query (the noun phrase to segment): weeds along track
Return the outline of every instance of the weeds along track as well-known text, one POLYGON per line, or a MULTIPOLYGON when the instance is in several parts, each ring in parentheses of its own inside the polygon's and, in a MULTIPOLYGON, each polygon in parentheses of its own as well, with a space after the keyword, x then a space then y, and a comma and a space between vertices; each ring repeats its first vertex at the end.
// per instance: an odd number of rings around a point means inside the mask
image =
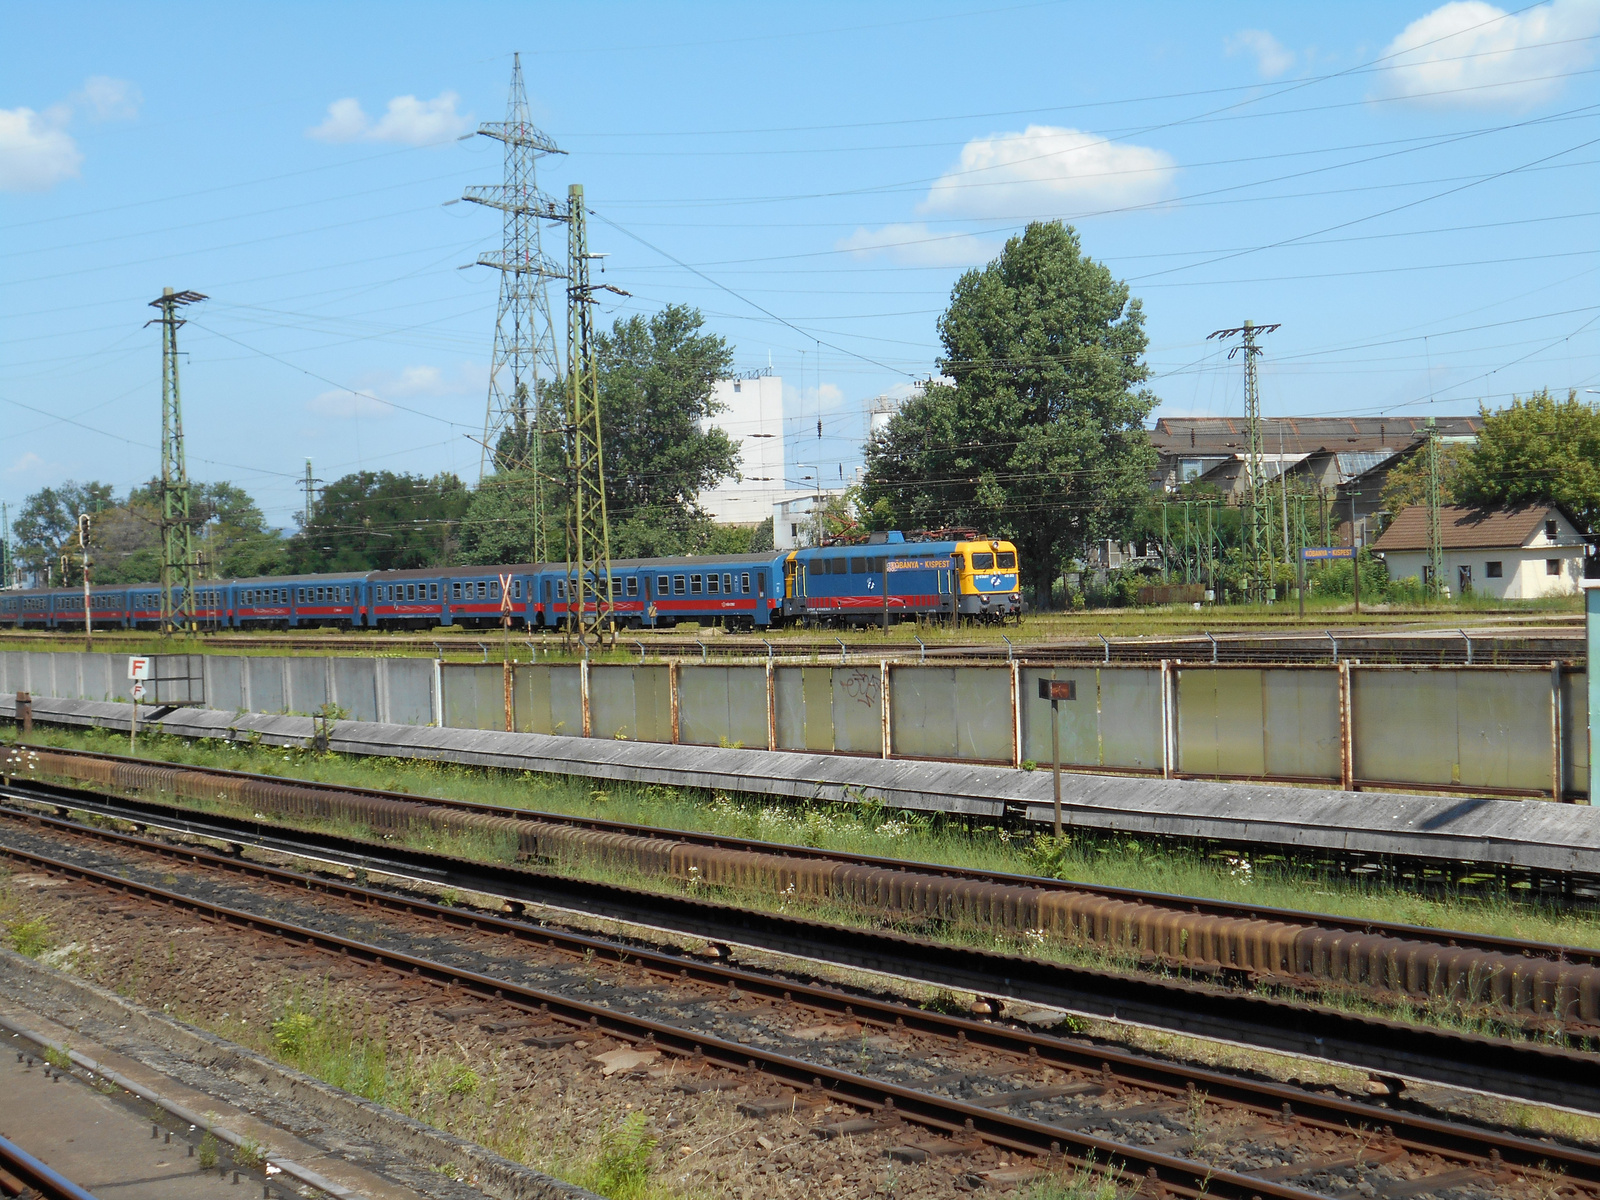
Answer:
POLYGON ((727 891, 847 907, 914 927, 957 927, 1016 940, 1051 940, 1149 968, 1243 985, 1360 996, 1376 1003, 1444 1006, 1529 1030, 1585 1037, 1600 1035, 1600 951, 1282 910, 928 865, 479 804, 317 785, 225 771, 171 766, 106 755, 19 747, 0 754, 0 769, 10 778, 92 787, 123 798, 161 798, 283 820, 358 825, 384 836, 442 833, 503 839, 514 845, 517 860, 546 864, 590 863, 694 890, 727 891))
MULTIPOLYGON (((672 1093, 719 1094, 753 1122, 804 1126, 814 1170, 833 1146, 863 1142, 906 1168, 937 1167, 947 1185, 1008 1187, 1050 1173, 1090 1170, 1115 1176, 1123 1192, 1263 1200, 1345 1195, 1510 1200, 1600 1197, 1600 1153, 1285 1085, 1162 1061, 997 1022, 974 1020, 677 952, 589 936, 517 919, 53 818, 12 816, 0 829, 0 858, 67 884, 34 892, 53 919, 86 929, 199 918, 239 969, 354 988, 369 1008, 403 1004, 426 1006, 444 1038, 491 1043, 525 1082, 557 1072, 603 1071, 644 1112, 660 1112, 672 1093)), ((196 962, 195 977, 210 979, 211 966, 196 962)))
MULTIPOLYGON (((746 897, 716 897, 649 878, 634 883, 593 877, 564 863, 560 871, 510 862, 510 851, 483 858, 484 839, 465 839, 472 857, 443 852, 432 844, 447 840, 432 828, 420 838, 292 827, 257 813, 238 817, 200 806, 108 798, 96 790, 14 781, 3 792, 13 806, 43 805, 187 835, 400 877, 519 903, 533 903, 659 931, 670 939, 686 937, 862 970, 983 997, 990 1010, 1040 1007, 1304 1057, 1389 1076, 1600 1115, 1600 1077, 1594 1056, 1552 1030, 1535 1036, 1448 1013, 1401 1011, 1387 1017, 1373 1006, 1340 1006, 1155 972, 1132 971, 1120 963, 1082 965, 1031 938, 964 937, 961 928, 944 928, 942 941, 913 936, 852 911, 792 914, 785 903, 759 904, 746 897)), ((25 820, 28 807, 0 807, 0 817, 25 820)))

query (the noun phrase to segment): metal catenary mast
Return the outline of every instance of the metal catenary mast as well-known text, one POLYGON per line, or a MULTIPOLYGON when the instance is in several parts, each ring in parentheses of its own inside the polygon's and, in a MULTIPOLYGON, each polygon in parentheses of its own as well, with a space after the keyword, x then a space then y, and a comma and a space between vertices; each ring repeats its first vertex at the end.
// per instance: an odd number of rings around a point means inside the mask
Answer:
POLYGON ((620 288, 590 282, 589 263, 593 257, 588 248, 583 186, 573 183, 568 191, 568 384, 566 422, 569 500, 567 537, 568 637, 586 645, 616 633, 612 610, 614 596, 606 505, 593 309, 595 292, 604 290, 627 296, 620 288))
POLYGON ((1229 360, 1243 350, 1245 373, 1245 401, 1247 432, 1247 454, 1249 590, 1257 598, 1263 598, 1271 586, 1272 564, 1270 537, 1269 495, 1264 469, 1257 359, 1261 352, 1255 338, 1279 329, 1281 324, 1258 325, 1247 319, 1242 326, 1214 331, 1208 338, 1227 339, 1240 334, 1241 343, 1229 350, 1229 360))
POLYGON ((195 560, 190 486, 187 475, 183 439, 177 342, 177 329, 187 322, 177 314, 184 307, 208 298, 194 291, 175 292, 167 287, 160 298, 149 303, 162 314, 147 324, 160 324, 162 339, 162 430, 159 498, 161 509, 162 555, 160 576, 162 636, 169 636, 175 629, 192 629, 195 624, 195 560))
POLYGON ((566 219, 566 211, 536 188, 536 163, 539 156, 564 153, 530 119, 519 55, 515 54, 506 121, 481 125, 477 132, 504 144, 504 182, 466 188, 463 199, 500 210, 503 215, 503 242, 501 252, 482 254, 476 262, 502 272, 480 467, 480 480, 490 472, 529 471, 534 487, 533 522, 534 557, 544 561, 548 555, 542 496, 547 481, 542 477, 540 421, 545 389, 552 387, 561 376, 546 281, 565 277, 561 269, 543 255, 541 241, 542 221, 566 219))
POLYGON ((1428 417, 1426 457, 1428 473, 1427 512, 1429 566, 1428 573, 1428 592, 1435 598, 1441 597, 1446 587, 1442 543, 1440 463, 1440 439, 1434 418, 1428 417))

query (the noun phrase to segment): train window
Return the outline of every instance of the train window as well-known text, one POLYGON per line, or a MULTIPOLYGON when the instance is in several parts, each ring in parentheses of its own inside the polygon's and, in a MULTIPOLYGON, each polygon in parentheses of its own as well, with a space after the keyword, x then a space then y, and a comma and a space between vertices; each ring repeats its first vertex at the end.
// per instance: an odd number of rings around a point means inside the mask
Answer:
POLYGON ((428 584, 429 599, 436 600, 439 598, 439 584, 435 583, 428 584))
POLYGON ((639 578, 635 576, 631 576, 626 579, 625 590, 625 594, 629 597, 636 597, 639 593, 639 578))
POLYGON ((751 577, 749 572, 743 572, 740 577, 741 584, 740 589, 742 593, 749 594, 751 587, 751 577))
POLYGON ((994 569, 995 561, 995 555, 991 552, 973 552, 972 557, 972 567, 974 571, 986 571, 994 569))
POLYGON ((489 584, 489 597, 493 599, 500 599, 501 586, 498 580, 489 584))
POLYGON ((523 582, 520 578, 513 581, 513 595, 514 599, 521 599, 523 594, 523 582))
POLYGON ((1014 570, 1016 567, 1016 556, 1015 552, 998 552, 997 565, 1000 570, 1014 570))
POLYGON ((867 560, 863 558, 852 557, 849 561, 851 574, 863 574, 867 572, 867 560))
POLYGON ((344 589, 344 599, 348 604, 352 599, 352 587, 346 586, 344 589))
POLYGON ((886 569, 887 559, 883 557, 875 557, 868 560, 868 573, 876 575, 881 575, 886 569))
POLYGON ((565 599, 566 595, 566 580, 562 579, 556 581, 556 593, 557 599, 565 599))
POLYGON ((731 594, 733 590, 733 578, 731 574, 727 573, 722 575, 723 594, 731 594))
POLYGON ((702 584, 703 582, 701 574, 691 574, 689 577, 689 589, 691 595, 698 595, 702 593, 702 584))
POLYGON ((416 597, 414 584, 405 585, 405 598, 408 600, 414 600, 416 597))
POLYGON ((678 595, 685 595, 686 576, 682 575, 677 575, 673 577, 673 594, 678 595))
POLYGON ((658 596, 667 596, 670 592, 669 576, 664 575, 660 575, 657 580, 656 591, 658 596))
POLYGON ((451 587, 451 598, 459 601, 462 597, 462 586, 460 581, 455 581, 451 587))
POLYGON ((487 582, 479 580, 476 585, 476 595, 478 599, 485 599, 487 595, 487 582))
POLYGON ((707 575, 707 590, 708 594, 718 594, 720 590, 719 583, 719 576, 714 573, 707 575))

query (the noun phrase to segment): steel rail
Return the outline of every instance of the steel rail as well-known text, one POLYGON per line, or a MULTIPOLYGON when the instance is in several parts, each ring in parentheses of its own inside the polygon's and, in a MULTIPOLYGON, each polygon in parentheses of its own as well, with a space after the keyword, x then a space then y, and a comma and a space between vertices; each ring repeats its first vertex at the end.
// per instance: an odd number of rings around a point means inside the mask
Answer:
POLYGON ((1592 1054, 1350 1013, 1319 1005, 1271 998, 1188 981, 1125 974, 744 908, 736 905, 490 863, 478 863, 391 843, 377 844, 332 834, 286 830, 243 819, 143 804, 135 811, 64 787, 35 792, 14 785, 8 790, 20 799, 83 810, 186 833, 625 922, 632 924, 983 995, 1025 1001, 1074 1013, 1336 1063, 1377 1073, 1588 1114, 1600 1114, 1600 1071, 1592 1054))
POLYGON ((17 1179, 45 1200, 97 1200, 94 1195, 59 1173, 5 1137, 0 1136, 0 1169, 17 1179))
MULTIPOLYGON (((828 1014, 888 1028, 902 1028, 1017 1056, 1062 1069, 1111 1074, 1131 1084, 1185 1096, 1191 1087, 1218 1101, 1280 1119, 1287 1110, 1295 1120, 1335 1130, 1365 1132, 1388 1126, 1405 1149, 1482 1160, 1497 1156, 1506 1164, 1542 1170, 1553 1166, 1569 1178, 1600 1184, 1600 1153, 1412 1113, 1141 1055, 1120 1049, 942 1013, 838 987, 812 984, 644 945, 562 929, 298 871, 56 817, 29 814, 28 822, 84 839, 132 849, 172 861, 330 897, 389 912, 634 967, 667 979, 686 979, 805 1006, 828 1014)), ((0 808, 0 818, 18 816, 0 808)))
POLYGON ((968 1132, 1005 1149, 1061 1159, 1076 1166, 1129 1171, 1187 1197, 1213 1195, 1232 1200, 1310 1200, 1316 1193, 1020 1117, 694 1031, 349 938, 213 903, 76 864, 4 846, 0 854, 47 872, 150 900, 229 927, 274 935, 302 948, 336 953, 341 961, 365 963, 497 1001, 724 1069, 763 1076, 815 1095, 822 1094, 888 1118, 896 1117, 945 1134, 968 1132))
MULTIPOLYGON (((1600 949, 1363 918, 1357 918, 1068 880, 819 848, 474 801, 303 780, 90 751, 49 747, 49 754, 142 767, 163 767, 176 771, 279 786, 291 786, 579 829, 818 862, 835 862, 881 870, 1119 900, 1168 908, 1178 912, 1252 921, 1278 922, 1356 934, 1385 936, 1430 944, 1545 959, 1551 962, 1600 966, 1600 949)), ((130 806, 149 802, 122 796, 130 806)))

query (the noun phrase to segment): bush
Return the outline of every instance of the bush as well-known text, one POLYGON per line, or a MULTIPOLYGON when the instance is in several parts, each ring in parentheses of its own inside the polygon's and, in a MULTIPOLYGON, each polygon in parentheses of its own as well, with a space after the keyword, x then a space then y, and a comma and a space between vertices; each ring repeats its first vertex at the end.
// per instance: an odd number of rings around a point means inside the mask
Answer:
POLYGON ((18 919, 7 923, 6 932, 12 948, 18 953, 28 958, 36 958, 50 947, 51 941, 47 924, 42 918, 26 919, 18 919))
POLYGON ((613 1200, 633 1200, 646 1194, 649 1184, 652 1156, 659 1140, 647 1133, 647 1115, 640 1110, 628 1115, 620 1124, 601 1133, 599 1154, 579 1181, 581 1185, 613 1200))

